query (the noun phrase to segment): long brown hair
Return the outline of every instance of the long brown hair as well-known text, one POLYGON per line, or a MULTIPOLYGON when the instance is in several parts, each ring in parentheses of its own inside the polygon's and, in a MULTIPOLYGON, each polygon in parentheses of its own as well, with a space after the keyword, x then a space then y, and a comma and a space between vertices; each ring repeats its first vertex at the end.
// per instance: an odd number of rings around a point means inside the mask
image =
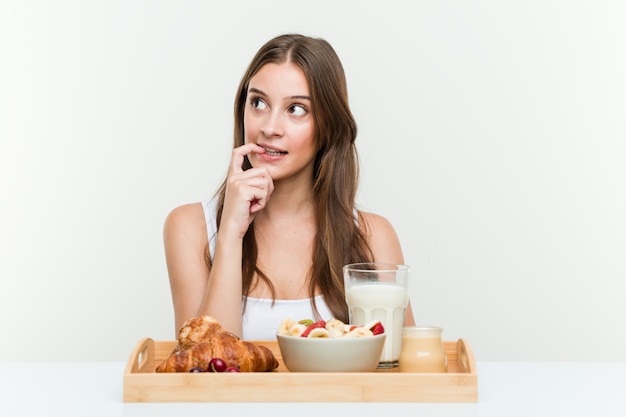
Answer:
MULTIPOLYGON (((350 263, 372 261, 372 254, 364 235, 365 224, 362 218, 355 218, 355 202, 359 173, 358 157, 355 145, 357 126, 349 107, 346 79, 341 61, 330 44, 326 40, 295 34, 286 34, 274 38, 261 47, 251 62, 239 85, 234 105, 234 148, 244 145, 244 112, 249 81, 265 64, 290 62, 296 65, 304 72, 309 86, 316 141, 318 151, 315 157, 313 179, 313 192, 315 196, 316 239, 314 243, 309 284, 309 291, 313 309, 317 319, 319 314, 313 298, 318 287, 334 316, 344 322, 348 321, 347 305, 345 299, 342 266, 350 263)), ((271 280, 256 266, 257 250, 253 222, 244 237, 242 266, 243 286, 243 295, 248 295, 255 284, 254 279, 255 274, 268 285, 274 299, 275 293, 271 280)), ((218 230, 222 214, 226 185, 226 180, 218 190, 219 199, 217 217, 218 230)), ((243 170, 251 167, 246 157, 243 170)))

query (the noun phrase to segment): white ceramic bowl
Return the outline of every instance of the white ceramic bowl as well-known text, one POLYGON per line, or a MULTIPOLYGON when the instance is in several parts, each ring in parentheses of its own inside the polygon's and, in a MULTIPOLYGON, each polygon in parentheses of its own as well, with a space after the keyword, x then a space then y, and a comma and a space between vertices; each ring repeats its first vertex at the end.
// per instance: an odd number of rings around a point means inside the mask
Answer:
POLYGON ((277 339, 284 364, 290 372, 369 372, 374 371, 379 363, 386 336, 384 333, 379 335, 355 338, 348 337, 328 338, 310 338, 277 334, 277 339))

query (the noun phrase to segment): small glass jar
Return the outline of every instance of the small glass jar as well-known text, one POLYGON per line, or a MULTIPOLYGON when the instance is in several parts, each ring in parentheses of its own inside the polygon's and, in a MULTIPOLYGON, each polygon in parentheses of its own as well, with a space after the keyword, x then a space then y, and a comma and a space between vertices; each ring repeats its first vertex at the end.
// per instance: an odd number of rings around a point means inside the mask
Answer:
POLYGON ((441 336, 442 328, 431 326, 416 326, 414 327, 404 327, 402 335, 402 345, 399 360, 399 372, 447 372, 447 357, 443 345, 441 336))

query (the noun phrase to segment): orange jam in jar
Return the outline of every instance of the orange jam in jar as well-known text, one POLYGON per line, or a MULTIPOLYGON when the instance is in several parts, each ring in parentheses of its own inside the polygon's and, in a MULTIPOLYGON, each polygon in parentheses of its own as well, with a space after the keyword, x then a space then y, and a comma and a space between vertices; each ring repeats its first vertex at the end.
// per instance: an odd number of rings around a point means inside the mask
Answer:
POLYGON ((404 327, 402 334, 402 345, 399 360, 399 372, 435 372, 439 373, 443 372, 447 372, 447 357, 445 353, 441 336, 442 328, 431 326, 417 326, 413 327, 404 327))

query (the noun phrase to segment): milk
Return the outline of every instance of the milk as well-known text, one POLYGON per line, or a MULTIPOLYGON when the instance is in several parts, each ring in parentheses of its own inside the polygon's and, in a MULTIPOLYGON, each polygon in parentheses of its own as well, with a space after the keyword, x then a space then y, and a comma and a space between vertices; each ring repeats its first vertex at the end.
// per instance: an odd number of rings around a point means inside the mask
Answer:
POLYGON ((405 287, 398 285, 377 282, 371 283, 356 284, 346 288, 346 300, 349 308, 350 318, 350 324, 357 325, 363 325, 378 319, 384 327, 387 336, 381 357, 381 362, 388 363, 397 363, 400 355, 402 340, 402 329, 404 325, 408 300, 408 294, 405 287))

